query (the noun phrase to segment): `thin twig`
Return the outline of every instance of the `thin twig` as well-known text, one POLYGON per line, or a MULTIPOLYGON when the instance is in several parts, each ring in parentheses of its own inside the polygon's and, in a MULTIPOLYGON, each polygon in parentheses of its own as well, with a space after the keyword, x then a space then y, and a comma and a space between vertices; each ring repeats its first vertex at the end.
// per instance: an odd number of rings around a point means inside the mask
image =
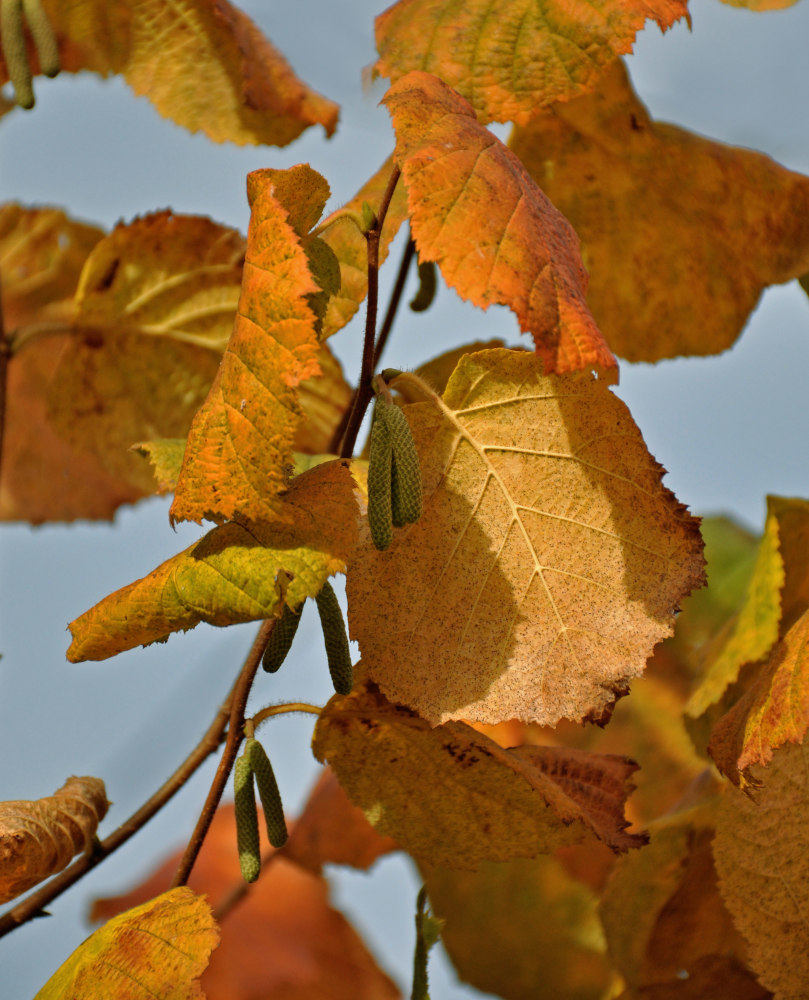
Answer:
POLYGON ((292 703, 285 703, 267 706, 253 715, 249 721, 256 728, 270 717, 281 714, 298 713, 314 714, 319 716, 323 710, 321 706, 313 705, 309 703, 297 702, 292 703))
POLYGON ((103 840, 95 844, 91 852, 84 854, 73 864, 3 915, 0 919, 0 937, 10 932, 41 912, 51 902, 130 839, 137 832, 178 792, 205 761, 220 745, 231 713, 231 709, 238 683, 237 679, 203 737, 185 760, 154 794, 120 826, 103 840))
POLYGON ((381 233, 384 222, 400 173, 399 167, 394 167, 382 198, 375 223, 366 234, 367 254, 368 289, 366 304, 366 321, 361 372, 347 428, 340 451, 340 457, 351 457, 365 412, 372 394, 371 384, 374 368, 374 352, 376 336, 376 322, 378 291, 379 247, 381 233))
POLYGON ((230 708, 230 715, 226 741, 222 756, 200 816, 172 881, 172 888, 185 885, 204 841, 225 787, 243 737, 244 712, 253 682, 268 641, 278 619, 271 618, 264 621, 260 628, 236 682, 230 708))

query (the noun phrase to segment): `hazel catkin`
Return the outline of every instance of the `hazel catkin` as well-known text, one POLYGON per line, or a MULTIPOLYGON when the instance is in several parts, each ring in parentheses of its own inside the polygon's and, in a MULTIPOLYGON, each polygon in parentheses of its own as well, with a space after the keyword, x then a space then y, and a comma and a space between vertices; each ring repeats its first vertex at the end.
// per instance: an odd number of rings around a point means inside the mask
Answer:
POLYGON ((384 415, 387 424, 392 446, 392 473, 391 477, 392 519, 393 525, 397 527, 418 521, 422 512, 422 486, 419 460, 411 429, 403 411, 397 406, 391 405, 386 408, 384 415))
POLYGON ((302 607, 295 611, 285 604, 282 615, 273 628, 262 658, 262 667, 267 672, 274 673, 278 671, 285 659, 290 649, 300 622, 302 607))
POLYGON ((249 738, 245 745, 245 755, 249 757, 262 805, 268 838, 271 845, 276 848, 283 846, 288 836, 284 815, 282 802, 271 763, 262 745, 255 738, 249 738))
POLYGON ((336 693, 343 695, 349 694, 353 686, 353 667, 351 661, 349 645, 342 613, 335 593, 328 581, 315 598, 322 626, 330 674, 336 693))
POLYGON ((384 550, 391 544, 393 533, 391 486, 392 464, 392 444, 387 424, 383 416, 383 410, 388 404, 377 395, 374 405, 370 436, 368 475, 368 519, 372 541, 377 549, 384 550))
POLYGON ((246 748, 242 755, 235 762, 234 775, 235 810, 237 829, 237 846, 242 877, 248 882, 254 882, 258 877, 261 868, 258 822, 253 779, 253 770, 250 758, 246 748))

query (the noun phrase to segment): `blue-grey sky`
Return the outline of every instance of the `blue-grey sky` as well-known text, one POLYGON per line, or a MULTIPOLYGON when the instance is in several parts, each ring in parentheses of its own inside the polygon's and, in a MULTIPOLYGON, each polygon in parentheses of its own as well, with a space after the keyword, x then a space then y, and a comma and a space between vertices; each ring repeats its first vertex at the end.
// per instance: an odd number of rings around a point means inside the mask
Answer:
MULTIPOLYGON (((0 800, 47 796, 72 773, 104 777, 113 806, 101 829, 102 836, 130 814, 180 761, 203 732, 237 670, 255 630, 250 625, 223 631, 205 627, 145 651, 136 650, 101 664, 68 665, 66 624, 111 591, 141 576, 200 536, 196 525, 168 528, 166 500, 154 500, 120 511, 113 524, 45 527, 3 526, 0 532, 0 800)), ((306 81, 343 105, 341 124, 333 141, 314 128, 286 150, 215 145, 160 118, 145 99, 135 99, 119 79, 102 82, 89 74, 38 82, 35 112, 16 111, 0 123, 0 199, 63 206, 72 216, 107 225, 159 208, 199 213, 246 230, 245 174, 254 168, 308 162, 330 180, 335 205, 347 199, 388 154, 393 141, 386 111, 376 106, 385 86, 363 92, 360 69, 373 61, 372 22, 380 7, 365 0, 337 4, 319 0, 252 0, 242 3, 306 81)), ((653 455, 670 471, 666 483, 697 513, 725 511, 760 529, 766 493, 809 496, 805 450, 809 427, 805 385, 809 356, 809 301, 796 283, 767 291, 735 349, 715 358, 621 367, 620 396, 628 403, 653 455)), ((809 32, 809 3, 785 11, 755 14, 710 0, 694 0, 692 33, 682 23, 663 36, 653 24, 640 36, 629 65, 637 89, 653 115, 727 142, 763 150, 791 168, 809 173, 809 139, 805 45, 809 32)), ((187 839, 212 775, 212 763, 138 837, 52 906, 52 914, 0 941, 5 1000, 28 1000, 89 931, 83 917, 91 897, 120 892, 142 877, 165 851, 187 839)), ((345 871, 334 876, 336 899, 366 936, 382 964, 408 992, 415 883, 401 858, 383 860, 369 876, 345 871)), ((516 345, 521 339, 513 318, 502 308, 482 314, 444 288, 435 307, 423 317, 403 314, 385 361, 404 368, 469 340, 499 336, 516 345)), ((309 610, 289 661, 277 676, 261 676, 253 705, 279 700, 325 701, 331 693, 318 631, 309 610)), ((296 813, 317 770, 310 753, 311 717, 281 718, 262 730, 289 813, 296 813)), ((361 327, 356 323, 331 341, 351 378, 356 376, 361 327)), ((440 958, 434 962, 434 997, 452 1000, 479 994, 458 985, 440 958)))

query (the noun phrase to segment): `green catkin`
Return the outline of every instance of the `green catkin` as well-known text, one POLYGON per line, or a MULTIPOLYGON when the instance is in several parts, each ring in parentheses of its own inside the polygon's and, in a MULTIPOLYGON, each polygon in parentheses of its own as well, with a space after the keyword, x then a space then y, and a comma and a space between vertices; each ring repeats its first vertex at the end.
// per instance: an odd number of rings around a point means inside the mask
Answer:
POLYGON ((42 73, 48 77, 55 77, 60 71, 60 60, 57 41, 47 16, 39 0, 22 0, 22 7, 37 52, 42 73))
POLYGON ((328 581, 318 594, 316 600, 322 626, 330 674, 336 693, 343 695, 349 694, 353 686, 353 671, 347 634, 343 617, 337 597, 328 581))
POLYGON ((383 412, 390 436, 393 455, 391 485, 392 507, 392 521, 394 526, 398 527, 418 521, 422 513, 422 486, 419 460, 411 429, 401 408, 390 404, 383 412))
POLYGON ((263 809, 268 838, 271 845, 276 848, 283 846, 288 836, 284 815, 282 802, 270 760, 261 744, 255 738, 246 740, 245 754, 250 760, 263 809))
POLYGON ((418 268, 419 288, 415 296, 410 303, 410 309, 415 312, 422 312, 427 310, 435 298, 437 287, 436 267, 434 262, 425 261, 419 263, 418 268))
POLYGON ((247 748, 236 761, 234 771, 235 808, 237 828, 237 843, 241 873, 245 881, 254 882, 258 877, 261 865, 260 854, 258 821, 253 780, 253 770, 247 748))
POLYGON ((392 540, 391 478, 392 470, 392 444, 387 424, 382 415, 383 409, 389 405, 377 395, 374 406, 370 436, 368 475, 368 519, 372 539, 376 549, 383 550, 388 548, 392 540))
POLYGON ((32 77, 25 42, 23 22, 22 0, 0 0, 0 42, 9 77, 14 89, 16 104, 25 109, 33 108, 35 101, 32 85, 32 77))
POLYGON ((301 616, 302 607, 295 611, 286 604, 281 617, 276 623, 270 635, 262 660, 262 665, 264 670, 271 673, 277 672, 286 658, 297 631, 301 616))

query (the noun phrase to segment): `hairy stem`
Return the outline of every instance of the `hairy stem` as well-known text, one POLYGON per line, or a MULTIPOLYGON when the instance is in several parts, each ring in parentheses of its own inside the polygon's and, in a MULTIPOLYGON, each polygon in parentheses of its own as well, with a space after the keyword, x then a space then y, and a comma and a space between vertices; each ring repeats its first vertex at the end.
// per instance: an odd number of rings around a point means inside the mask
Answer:
POLYGON ((268 641, 278 619, 273 618, 263 621, 236 682, 230 706, 229 721, 224 751, 199 818, 173 879, 171 888, 185 885, 207 834, 231 771, 243 738, 244 712, 253 682, 268 641))
POLYGON ((366 305, 366 321, 361 372, 345 434, 340 451, 340 457, 348 457, 352 456, 365 411, 372 395, 371 381, 374 370, 374 357, 378 292, 379 248, 380 238, 385 219, 400 173, 399 167, 395 167, 382 198, 376 221, 366 234, 367 250, 368 291, 366 305))
POLYGON ((119 827, 103 840, 95 844, 91 852, 85 853, 69 867, 0 917, 0 938, 40 913, 50 903, 125 843, 149 821, 186 783, 205 761, 220 745, 229 719, 238 684, 237 679, 202 738, 186 759, 153 795, 119 827))

